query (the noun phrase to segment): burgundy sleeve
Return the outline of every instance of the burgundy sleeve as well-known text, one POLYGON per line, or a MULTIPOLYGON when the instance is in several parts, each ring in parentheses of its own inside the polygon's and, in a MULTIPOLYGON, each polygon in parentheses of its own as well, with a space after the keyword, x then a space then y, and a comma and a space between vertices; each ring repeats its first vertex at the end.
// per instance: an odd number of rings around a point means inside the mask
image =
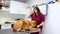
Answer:
POLYGON ((45 21, 45 15, 42 15, 42 21, 45 21))
POLYGON ((33 15, 34 14, 29 15, 32 17, 33 15))

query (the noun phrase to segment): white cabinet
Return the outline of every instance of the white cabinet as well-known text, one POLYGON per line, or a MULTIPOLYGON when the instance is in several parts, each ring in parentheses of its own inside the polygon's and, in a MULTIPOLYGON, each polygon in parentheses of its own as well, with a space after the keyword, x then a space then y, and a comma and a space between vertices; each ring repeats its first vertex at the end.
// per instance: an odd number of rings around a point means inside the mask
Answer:
POLYGON ((26 6, 28 6, 24 3, 15 1, 11 1, 10 8, 10 13, 15 14, 26 14, 27 11, 26 6))
POLYGON ((2 24, 1 27, 1 29, 11 29, 11 24, 2 24))

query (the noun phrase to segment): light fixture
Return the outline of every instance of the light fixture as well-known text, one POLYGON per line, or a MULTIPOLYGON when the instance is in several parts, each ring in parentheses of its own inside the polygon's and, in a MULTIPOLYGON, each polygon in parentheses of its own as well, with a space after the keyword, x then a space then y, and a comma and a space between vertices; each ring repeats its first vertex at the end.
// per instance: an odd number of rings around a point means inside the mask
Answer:
POLYGON ((60 0, 57 1, 60 2, 60 0))
POLYGON ((60 2, 60 0, 55 0, 59 2, 60 2))

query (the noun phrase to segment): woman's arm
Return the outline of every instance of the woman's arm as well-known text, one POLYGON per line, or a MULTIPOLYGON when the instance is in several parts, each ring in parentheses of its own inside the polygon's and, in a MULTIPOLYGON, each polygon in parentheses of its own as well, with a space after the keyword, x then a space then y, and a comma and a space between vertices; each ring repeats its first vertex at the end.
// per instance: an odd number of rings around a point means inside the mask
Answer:
POLYGON ((45 22, 45 15, 42 15, 41 17, 42 21, 37 27, 43 26, 45 22))
POLYGON ((44 22, 40 23, 42 24, 37 25, 38 29, 39 27, 44 25, 44 22))

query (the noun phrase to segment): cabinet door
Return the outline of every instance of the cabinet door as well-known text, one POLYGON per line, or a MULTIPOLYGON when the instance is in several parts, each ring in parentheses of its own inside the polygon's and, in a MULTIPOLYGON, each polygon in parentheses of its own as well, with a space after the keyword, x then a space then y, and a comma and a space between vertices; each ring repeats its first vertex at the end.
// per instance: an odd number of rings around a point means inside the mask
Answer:
POLYGON ((15 14, 26 14, 27 9, 26 8, 26 4, 19 2, 15 1, 11 1, 10 9, 10 13, 15 14))

